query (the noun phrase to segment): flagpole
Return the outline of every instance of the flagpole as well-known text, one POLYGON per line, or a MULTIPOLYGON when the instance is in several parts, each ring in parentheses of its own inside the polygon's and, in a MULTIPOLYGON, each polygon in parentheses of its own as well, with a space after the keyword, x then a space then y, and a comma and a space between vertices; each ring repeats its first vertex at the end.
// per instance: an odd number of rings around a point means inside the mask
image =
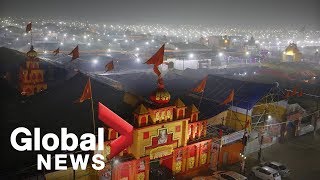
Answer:
POLYGON ((33 38, 32 27, 30 31, 31 41, 31 45, 33 45, 33 38))
POLYGON ((93 101, 92 90, 90 78, 89 76, 90 85, 91 95, 91 107, 92 115, 93 129, 94 134, 96 134, 95 118, 94 113, 93 101))
POLYGON ((201 95, 198 107, 198 110, 200 110, 200 106, 203 98, 204 92, 204 90, 203 90, 201 95))
MULTIPOLYGON (((234 98, 234 94, 233 96, 230 110, 230 115, 231 113, 229 121, 231 121, 231 117, 233 113, 232 112, 233 104, 234 98)), ((235 127, 236 129, 236 124, 235 125, 234 129, 235 127)), ((236 123, 236 121, 234 122, 236 123)))

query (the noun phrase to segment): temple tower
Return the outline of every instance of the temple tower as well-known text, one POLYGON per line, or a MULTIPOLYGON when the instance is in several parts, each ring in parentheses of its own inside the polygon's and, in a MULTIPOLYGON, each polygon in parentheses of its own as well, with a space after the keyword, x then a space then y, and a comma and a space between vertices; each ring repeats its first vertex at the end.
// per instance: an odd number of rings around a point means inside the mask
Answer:
POLYGON ((26 96, 30 96, 40 92, 47 89, 47 85, 44 81, 44 70, 40 69, 39 64, 39 58, 37 57, 37 53, 34 49, 32 45, 30 49, 27 53, 27 58, 25 62, 25 63, 20 66, 19 79, 19 90, 21 94, 22 95, 26 96))

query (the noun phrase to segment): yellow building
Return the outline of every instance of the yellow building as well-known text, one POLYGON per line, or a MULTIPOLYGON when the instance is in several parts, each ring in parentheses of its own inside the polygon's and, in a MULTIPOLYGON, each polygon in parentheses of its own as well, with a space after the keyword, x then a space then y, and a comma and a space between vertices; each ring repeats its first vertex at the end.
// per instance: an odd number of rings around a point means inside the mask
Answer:
POLYGON ((282 61, 287 62, 297 62, 301 61, 302 55, 302 54, 299 50, 296 44, 294 43, 290 43, 288 47, 287 47, 283 53, 282 61))
POLYGON ((165 167, 171 170, 173 174, 184 173, 202 167, 207 166, 210 162, 210 148, 212 143, 212 139, 206 139, 206 134, 207 120, 199 120, 198 117, 199 111, 192 103, 190 106, 186 106, 180 99, 176 99, 172 105, 156 106, 148 104, 140 104, 133 113, 135 128, 133 132, 134 140, 132 145, 127 150, 126 154, 123 156, 132 156, 132 159, 122 161, 112 170, 112 179, 151 179, 150 169, 154 168, 165 167))
MULTIPOLYGON (((65 171, 60 171, 46 174, 46 179, 55 179, 63 176, 67 179, 72 179, 73 175, 82 179, 106 179, 111 178, 114 180, 147 180, 157 176, 157 172, 166 169, 176 175, 198 170, 201 168, 207 168, 210 163, 217 164, 218 160, 218 150, 211 150, 212 144, 212 138, 206 136, 207 128, 207 119, 199 119, 199 110, 192 104, 187 107, 181 99, 176 99, 173 103, 161 104, 157 104, 145 102, 137 106, 133 112, 133 143, 126 149, 117 156, 113 158, 117 163, 106 162, 107 166, 104 170, 94 172, 89 169, 82 171, 71 172, 71 170, 65 171)), ((163 89, 155 91, 155 100, 170 100, 170 94, 163 89)), ((107 142, 105 142, 106 148, 110 142, 119 136, 113 129, 107 127, 107 142)), ((103 151, 99 153, 106 155, 103 151)), ((165 173, 161 176, 166 177, 165 173)))

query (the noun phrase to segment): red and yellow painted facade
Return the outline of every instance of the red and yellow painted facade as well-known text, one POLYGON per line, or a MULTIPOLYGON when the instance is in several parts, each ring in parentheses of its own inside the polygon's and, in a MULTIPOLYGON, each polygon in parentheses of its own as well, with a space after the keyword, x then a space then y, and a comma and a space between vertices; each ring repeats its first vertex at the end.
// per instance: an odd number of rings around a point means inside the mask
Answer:
POLYGON ((136 127, 133 132, 134 140, 132 145, 128 147, 126 151, 123 155, 130 155, 134 158, 130 160, 120 162, 112 168, 112 179, 130 180, 143 179, 149 179, 150 164, 157 163, 170 169, 175 175, 195 170, 209 165, 210 161, 212 143, 212 139, 205 139, 206 133, 207 120, 199 120, 198 118, 199 110, 193 105, 188 107, 179 99, 172 105, 156 108, 148 107, 142 104, 137 107, 133 114, 136 127))
POLYGON ((40 69, 39 64, 39 60, 37 57, 37 52, 33 50, 33 46, 32 45, 30 50, 27 54, 27 59, 24 65, 20 67, 19 78, 19 91, 20 91, 22 95, 28 96, 33 95, 47 89, 47 85, 44 81, 44 70, 40 69))

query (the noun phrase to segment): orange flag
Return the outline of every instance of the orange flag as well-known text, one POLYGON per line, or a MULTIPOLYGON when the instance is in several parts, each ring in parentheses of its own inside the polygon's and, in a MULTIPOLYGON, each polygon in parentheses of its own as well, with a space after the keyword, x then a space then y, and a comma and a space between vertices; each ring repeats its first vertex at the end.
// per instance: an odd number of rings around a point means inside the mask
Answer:
POLYGON ((57 49, 53 51, 55 57, 59 52, 59 48, 57 48, 57 49))
POLYGON ((304 96, 303 95, 303 90, 301 89, 298 95, 298 97, 304 96))
POLYGON ((206 84, 208 77, 207 75, 197 86, 197 88, 196 86, 193 90, 192 88, 192 92, 199 93, 200 93, 204 92, 205 86, 206 88, 206 84))
POLYGON ((234 90, 232 89, 231 93, 229 95, 220 105, 225 105, 233 101, 234 99, 234 90))
POLYGON ((26 29, 26 33, 30 32, 32 29, 32 25, 31 21, 28 25, 27 23, 26 29))
POLYGON ((285 98, 289 98, 290 97, 290 93, 291 92, 287 91, 286 92, 285 98))
POLYGON ((78 102, 82 103, 84 101, 88 99, 91 99, 92 98, 92 94, 91 85, 90 78, 89 78, 84 89, 82 94, 78 101, 78 102))
POLYGON ((163 63, 164 53, 164 48, 165 44, 149 59, 149 60, 144 63, 147 64, 155 64, 153 65, 158 66, 163 63))
POLYGON ((106 72, 110 71, 114 69, 114 65, 113 60, 112 61, 105 65, 105 68, 106 72))
POLYGON ((297 87, 294 87, 294 88, 291 94, 289 95, 291 96, 295 96, 297 93, 297 87))
POLYGON ((71 61, 75 59, 79 58, 79 49, 78 45, 67 55, 71 55, 72 53, 72 60, 71 61))

